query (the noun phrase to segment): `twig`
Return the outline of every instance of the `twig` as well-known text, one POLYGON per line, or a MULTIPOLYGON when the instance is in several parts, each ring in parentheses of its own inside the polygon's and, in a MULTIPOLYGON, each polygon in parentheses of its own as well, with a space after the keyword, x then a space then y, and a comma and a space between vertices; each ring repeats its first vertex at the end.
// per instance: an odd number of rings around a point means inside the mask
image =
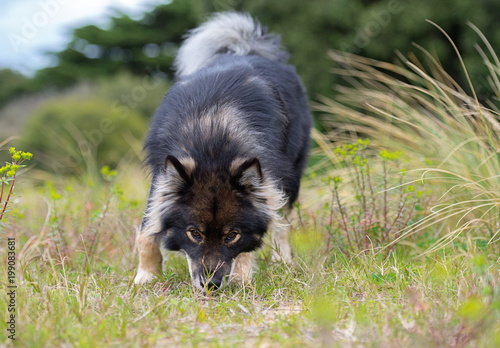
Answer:
POLYGON ((343 209, 338 193, 338 187, 334 187, 336 201, 339 208, 342 219, 343 224, 346 235, 347 240, 350 248, 353 249, 349 234, 349 230, 347 224, 346 217, 344 213, 343 209))
MULTIPOLYGON (((8 196, 7 197, 5 201, 3 209, 0 215, 0 221, 1 221, 3 217, 7 207, 9 201, 14 187, 16 174, 14 173, 13 177, 12 178, 11 185, 8 196)), ((2 183, 2 197, 3 195, 4 183, 2 183)), ((0 198, 0 203, 1 201, 1 196, 0 198)))

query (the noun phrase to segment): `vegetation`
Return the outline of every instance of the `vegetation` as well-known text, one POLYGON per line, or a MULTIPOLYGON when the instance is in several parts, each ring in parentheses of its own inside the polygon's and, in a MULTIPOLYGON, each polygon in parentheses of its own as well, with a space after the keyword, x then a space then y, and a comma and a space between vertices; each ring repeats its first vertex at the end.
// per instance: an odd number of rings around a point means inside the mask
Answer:
POLYGON ((21 147, 33 149, 36 158, 37 168, 61 175, 93 176, 104 165, 115 167, 121 161, 135 160, 139 162, 137 154, 141 152, 143 138, 146 132, 150 116, 159 104, 167 89, 165 81, 157 76, 139 78, 126 74, 121 74, 112 79, 102 81, 91 87, 88 95, 72 95, 47 100, 36 109, 26 123, 19 142, 21 147))
POLYGON ((10 83, 5 83, 0 86, 0 107, 4 106, 7 102, 14 99, 20 95, 24 93, 31 92, 32 88, 30 80, 25 76, 10 69, 0 69, 0 80, 4 81, 8 81, 10 83))
MULTIPOLYGON (((498 47, 500 43, 496 28, 500 3, 494 0, 482 0, 480 6, 469 0, 420 1, 388 0, 369 1, 359 0, 314 0, 305 2, 301 0, 276 1, 254 0, 176 0, 164 5, 159 5, 137 20, 122 13, 111 19, 109 27, 104 28, 88 25, 74 30, 66 48, 58 52, 51 52, 57 65, 39 70, 31 81, 24 81, 21 85, 13 83, 1 88, 11 90, 7 94, 13 97, 16 91, 23 92, 45 90, 49 85, 61 88, 70 86, 82 80, 93 80, 114 75, 126 71, 140 76, 150 74, 150 70, 160 70, 171 79, 173 58, 186 31, 197 26, 212 12, 233 10, 246 11, 257 17, 273 31, 282 35, 284 43, 291 53, 291 63, 296 66, 312 98, 316 99, 317 95, 331 95, 331 87, 341 80, 334 74, 326 74, 331 65, 326 53, 330 48, 384 61, 393 61, 394 53, 398 50, 406 55, 415 51, 413 45, 414 41, 431 50, 438 60, 446 63, 448 72, 459 82, 465 82, 458 59, 450 47, 426 20, 428 19, 440 24, 456 43, 469 67, 469 72, 481 99, 486 98, 492 91, 483 77, 487 71, 475 52, 476 35, 465 24, 471 20, 492 42, 493 47, 498 47)), ((4 93, 0 90, 0 106, 4 93)))
POLYGON ((334 153, 341 158, 342 174, 322 180, 330 187, 332 199, 326 206, 330 209, 329 222, 325 227, 330 231, 330 237, 327 243, 347 255, 351 255, 371 251, 385 247, 389 243, 396 243, 402 229, 415 223, 420 220, 426 215, 431 199, 424 196, 423 187, 415 189, 415 185, 407 184, 408 176, 407 170, 401 167, 403 154, 399 151, 390 152, 386 150, 379 151, 378 157, 370 156, 368 149, 370 143, 368 139, 358 139, 357 143, 338 146, 334 149, 334 153))
MULTIPOLYGON (((32 154, 28 152, 18 151, 12 146, 9 150, 12 160, 10 163, 5 163, 5 165, 0 168, 0 180, 1 184, 0 195, 0 223, 1 223, 11 198, 15 184, 16 176, 21 168, 26 166, 22 164, 26 161, 31 160, 32 154)), ((3 144, 0 144, 0 149, 3 144)))
MULTIPOLYGON (((35 168, 21 168, 32 155, 12 148, 8 162, 0 171, 2 184, 0 237, 15 239, 16 341, 0 335, 0 346, 43 347, 229 346, 500 347, 499 201, 500 119, 496 101, 500 96, 500 62, 490 44, 476 26, 465 27, 463 19, 472 13, 480 19, 486 34, 492 27, 492 14, 497 5, 488 0, 478 6, 462 0, 453 3, 417 2, 303 2, 225 1, 209 2, 192 0, 161 6, 138 22, 125 16, 115 18, 108 30, 88 26, 76 32, 73 42, 59 56, 59 65, 39 74, 35 79, 61 86, 73 83, 72 77, 89 76, 93 83, 79 85, 79 91, 53 95, 38 105, 22 133, 22 148, 34 152, 35 168), (300 200, 288 220, 292 232, 293 264, 272 264, 270 239, 258 254, 258 265, 252 283, 204 293, 192 287, 185 259, 175 253, 167 257, 162 278, 152 284, 137 287, 133 283, 137 262, 134 236, 142 218, 148 191, 147 174, 141 166, 141 144, 148 119, 167 88, 171 56, 148 57, 145 39, 169 52, 178 45, 183 25, 193 27, 207 10, 226 10, 234 8, 248 10, 282 34, 311 92, 327 95, 312 103, 323 131, 313 130, 314 148, 302 186, 300 200), (415 46, 417 53, 399 54, 399 60, 392 63, 390 41, 404 50, 403 38, 415 38, 431 51, 415 46), (126 48, 134 58, 114 65, 109 47, 122 45, 125 36, 135 37, 126 48), (342 46, 342 37, 352 43, 373 22, 381 26, 364 47, 342 46), (445 45, 432 25, 422 21, 431 13, 456 40, 445 45), (167 18, 174 28, 164 47, 155 32, 167 18), (329 61, 318 59, 319 46, 342 49, 329 51, 329 61), (480 59, 472 59, 472 41, 481 41, 475 48, 480 59), (441 6, 455 6, 456 11, 436 11, 441 6), (380 22, 384 10, 391 12, 390 20, 380 22), (74 160, 74 166, 53 161, 74 160), (334 62, 334 75, 325 74, 334 62), (330 90, 331 84, 338 81, 334 94, 330 90), (103 56, 89 56, 92 49, 103 56), (156 60, 162 67, 150 69, 156 60), (151 30, 149 37, 138 32, 151 30)), ((8 313, 9 297, 1 296, 0 312, 8 313)), ((0 269, 9 270, 9 258, 1 257, 0 269)), ((0 254, 7 255, 9 244, 0 242, 0 254)), ((8 282, 5 273, 0 283, 4 293, 8 282)), ((8 323, 1 319, 0 330, 5 333, 8 323)), ((1 151, 12 141, 1 144, 1 151)))
MULTIPOLYGON (((404 66, 385 63, 343 53, 332 51, 331 56, 339 65, 338 73, 352 79, 352 86, 338 87, 341 94, 337 100, 323 99, 324 104, 318 105, 318 109, 329 113, 325 120, 325 126, 332 131, 323 136, 335 142, 350 136, 355 131, 369 136, 375 148, 411 154, 413 161, 411 170, 438 198, 437 204, 426 218, 402 231, 402 238, 432 226, 438 226, 443 233, 437 245, 441 246, 451 242, 461 233, 466 233, 477 243, 493 243, 498 236, 499 158, 500 138, 496 130, 500 129, 498 110, 493 102, 487 106, 480 104, 472 84, 468 86, 472 92, 471 97, 447 73, 433 56, 423 50, 424 61, 420 61, 414 56, 412 61, 403 60, 404 66), (430 66, 429 70, 425 70, 424 66, 430 66)), ((485 59, 489 53, 491 61, 485 60, 490 71, 491 87, 499 96, 498 71, 498 59, 485 39, 484 44, 488 51, 478 50, 485 59)))
POLYGON ((127 154, 123 150, 127 148, 128 139, 137 141, 142 137, 147 128, 146 123, 132 110, 129 117, 124 117, 122 113, 112 108, 109 102, 98 100, 69 100, 53 102, 43 106, 28 122, 22 140, 24 147, 33 148, 36 155, 40 157, 40 169, 48 169, 58 174, 72 174, 81 175, 83 170, 90 170, 101 167, 103 163, 115 165, 127 154))
MULTIPOLYGON (((86 186, 78 178, 54 177, 34 189, 27 185, 15 210, 11 211, 4 232, 17 240, 18 279, 17 318, 22 325, 17 338, 20 346, 202 346, 264 345, 277 346, 330 346, 487 347, 500 345, 500 296, 496 231, 498 212, 495 183, 496 139, 484 122, 494 125, 493 110, 482 105, 458 88, 437 64, 434 70, 438 79, 407 61, 408 68, 332 52, 344 75, 364 77, 352 83, 357 87, 340 87, 340 103, 326 99, 315 107, 323 112, 327 133, 312 132, 317 144, 296 211, 289 217, 295 259, 292 265, 272 264, 270 239, 259 253, 258 266, 252 283, 244 286, 235 284, 223 290, 202 293, 191 286, 187 264, 177 253, 167 259, 162 278, 150 285, 134 286, 133 282, 138 257, 133 243, 147 195, 148 182, 134 160, 119 162, 115 170, 105 166, 99 173, 102 178, 86 186), (370 141, 355 138, 362 132, 370 136, 370 141), (407 83, 394 76, 395 72, 405 75, 407 83)), ((13 342, 6 337, 1 344, 13 347, 13 342)), ((0 310, 7 311, 7 302, 0 301, 0 310)))
MULTIPOLYGON (((18 328, 16 341, 19 346, 150 347, 170 345, 185 346, 283 345, 290 346, 362 346, 455 347, 494 346, 499 343, 500 308, 499 279, 497 263, 498 245, 479 245, 464 236, 458 237, 458 242, 425 257, 413 258, 433 242, 423 234, 407 243, 399 243, 388 253, 377 253, 376 249, 347 255, 326 244, 333 234, 329 219, 330 209, 322 203, 323 208, 317 209, 312 201, 303 198, 299 213, 290 219, 295 260, 293 265, 272 264, 270 240, 259 254, 257 269, 252 283, 246 286, 234 285, 223 290, 204 294, 191 286, 186 260, 175 253, 167 259, 163 277, 152 285, 134 286, 133 280, 137 263, 137 253, 134 247, 135 231, 140 221, 147 192, 147 182, 136 178, 146 176, 134 166, 102 170, 103 179, 93 186, 83 186, 79 180, 60 179, 35 189, 21 191, 22 202, 10 214, 5 233, 16 238, 18 263, 17 314, 18 328)), ((305 181, 303 197, 312 196, 324 203, 330 199, 331 193, 321 194, 325 186, 316 181, 305 181)), ((1 345, 14 346, 13 341, 2 337, 1 345)), ((0 310, 5 313, 7 304, 1 299, 0 310)))
POLYGON ((93 25, 84 26, 75 30, 71 41, 63 51, 55 53, 59 65, 38 71, 35 80, 40 82, 43 86, 52 85, 58 87, 63 87, 71 85, 83 79, 96 79, 115 75, 119 73, 128 72, 139 76, 150 75, 152 71, 158 71, 171 78, 173 60, 184 35, 188 29, 194 28, 198 23, 201 17, 195 2, 191 0, 175 1, 171 4, 158 6, 139 20, 135 20, 126 15, 111 18, 110 28, 103 29, 93 25))

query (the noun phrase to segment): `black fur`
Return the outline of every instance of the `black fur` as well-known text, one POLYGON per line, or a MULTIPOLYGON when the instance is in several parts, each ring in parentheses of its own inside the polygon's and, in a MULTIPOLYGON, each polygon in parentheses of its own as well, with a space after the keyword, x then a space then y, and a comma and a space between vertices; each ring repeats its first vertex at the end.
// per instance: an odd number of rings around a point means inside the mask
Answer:
POLYGON ((220 51, 210 64, 194 73, 180 78, 170 89, 155 114, 145 143, 146 159, 152 174, 152 185, 143 227, 153 225, 158 229, 147 233, 155 233, 168 250, 182 250, 206 270, 192 273, 192 277, 200 277, 200 284, 204 284, 209 272, 214 272, 213 283, 219 286, 229 274, 231 265, 240 253, 252 251, 261 246, 263 237, 272 220, 262 186, 267 182, 275 185, 274 192, 282 192, 289 207, 296 200, 308 152, 311 120, 305 91, 293 67, 281 62, 256 55, 239 56, 220 51), (151 216, 152 206, 160 204, 154 200, 168 201, 168 209, 157 209, 163 216, 151 216), (237 243, 227 242, 228 231, 237 231, 237 243), (162 196, 155 195, 160 185, 170 185, 162 196), (148 224, 148 218, 160 219, 161 224, 148 224), (191 233, 202 236, 200 244, 191 233), (168 180, 159 180, 169 176, 168 180))
POLYGON ((257 157, 264 168, 279 180, 291 204, 296 200, 300 184, 300 179, 306 162, 309 146, 309 134, 311 126, 311 118, 304 89, 293 67, 257 56, 245 56, 223 55, 212 65, 182 79, 172 86, 154 116, 145 146, 148 163, 152 170, 153 176, 161 172, 167 155, 173 155, 177 157, 190 156, 201 166, 215 170, 227 168, 235 157, 257 157), (205 139, 204 134, 211 131, 200 127, 185 128, 186 121, 190 119, 195 121, 198 116, 213 108, 222 108, 229 105, 234 106, 243 112, 242 119, 249 128, 261 134, 252 139, 246 137, 230 141, 226 132, 220 132, 216 138, 205 139), (253 144, 260 144, 268 150, 264 153, 253 154, 253 144), (266 83, 267 89, 258 83, 243 84, 254 76, 266 83), (187 147, 187 152, 180 145, 187 147))

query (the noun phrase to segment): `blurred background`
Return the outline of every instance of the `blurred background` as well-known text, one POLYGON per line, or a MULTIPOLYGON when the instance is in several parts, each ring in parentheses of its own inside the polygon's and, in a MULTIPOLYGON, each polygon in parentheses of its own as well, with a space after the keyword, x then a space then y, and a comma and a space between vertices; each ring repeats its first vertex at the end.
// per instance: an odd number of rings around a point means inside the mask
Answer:
MULTIPOLYGON (((142 143, 151 117, 173 79, 172 63, 184 34, 207 18, 212 12, 234 10, 250 12, 273 32, 281 34, 283 43, 291 53, 290 61, 296 68, 307 88, 310 99, 314 101, 323 96, 334 98, 339 77, 332 73, 333 65, 327 54, 329 48, 389 62, 397 61, 398 52, 407 57, 419 51, 415 43, 426 48, 460 84, 465 81, 458 57, 444 35, 426 20, 434 21, 448 33, 461 53, 480 99, 491 99, 490 83, 482 78, 487 70, 474 44, 481 39, 466 23, 475 24, 496 48, 500 43, 499 19, 500 2, 493 0, 383 0, 276 0, 215 0, 131 1, 30 0, 21 2, 9 0, 2 2, 0 58, 0 140, 10 139, 8 144, 33 152, 37 169, 63 176, 79 176, 98 171, 105 164, 114 169, 122 163, 140 163, 142 143)), ((316 127, 321 130, 321 123, 316 119, 316 127)))

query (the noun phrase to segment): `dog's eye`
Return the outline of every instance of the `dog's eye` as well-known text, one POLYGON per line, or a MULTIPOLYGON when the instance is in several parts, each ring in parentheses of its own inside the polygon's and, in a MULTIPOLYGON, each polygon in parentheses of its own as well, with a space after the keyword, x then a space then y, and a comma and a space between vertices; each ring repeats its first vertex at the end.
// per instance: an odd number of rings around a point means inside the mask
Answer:
POLYGON ((235 241, 238 236, 238 232, 236 231, 231 231, 225 238, 225 242, 228 243, 234 241, 235 241))
POLYGON ((187 232, 189 232, 193 239, 197 240, 198 241, 202 241, 203 238, 201 232, 199 230, 193 229, 191 229, 187 232))

